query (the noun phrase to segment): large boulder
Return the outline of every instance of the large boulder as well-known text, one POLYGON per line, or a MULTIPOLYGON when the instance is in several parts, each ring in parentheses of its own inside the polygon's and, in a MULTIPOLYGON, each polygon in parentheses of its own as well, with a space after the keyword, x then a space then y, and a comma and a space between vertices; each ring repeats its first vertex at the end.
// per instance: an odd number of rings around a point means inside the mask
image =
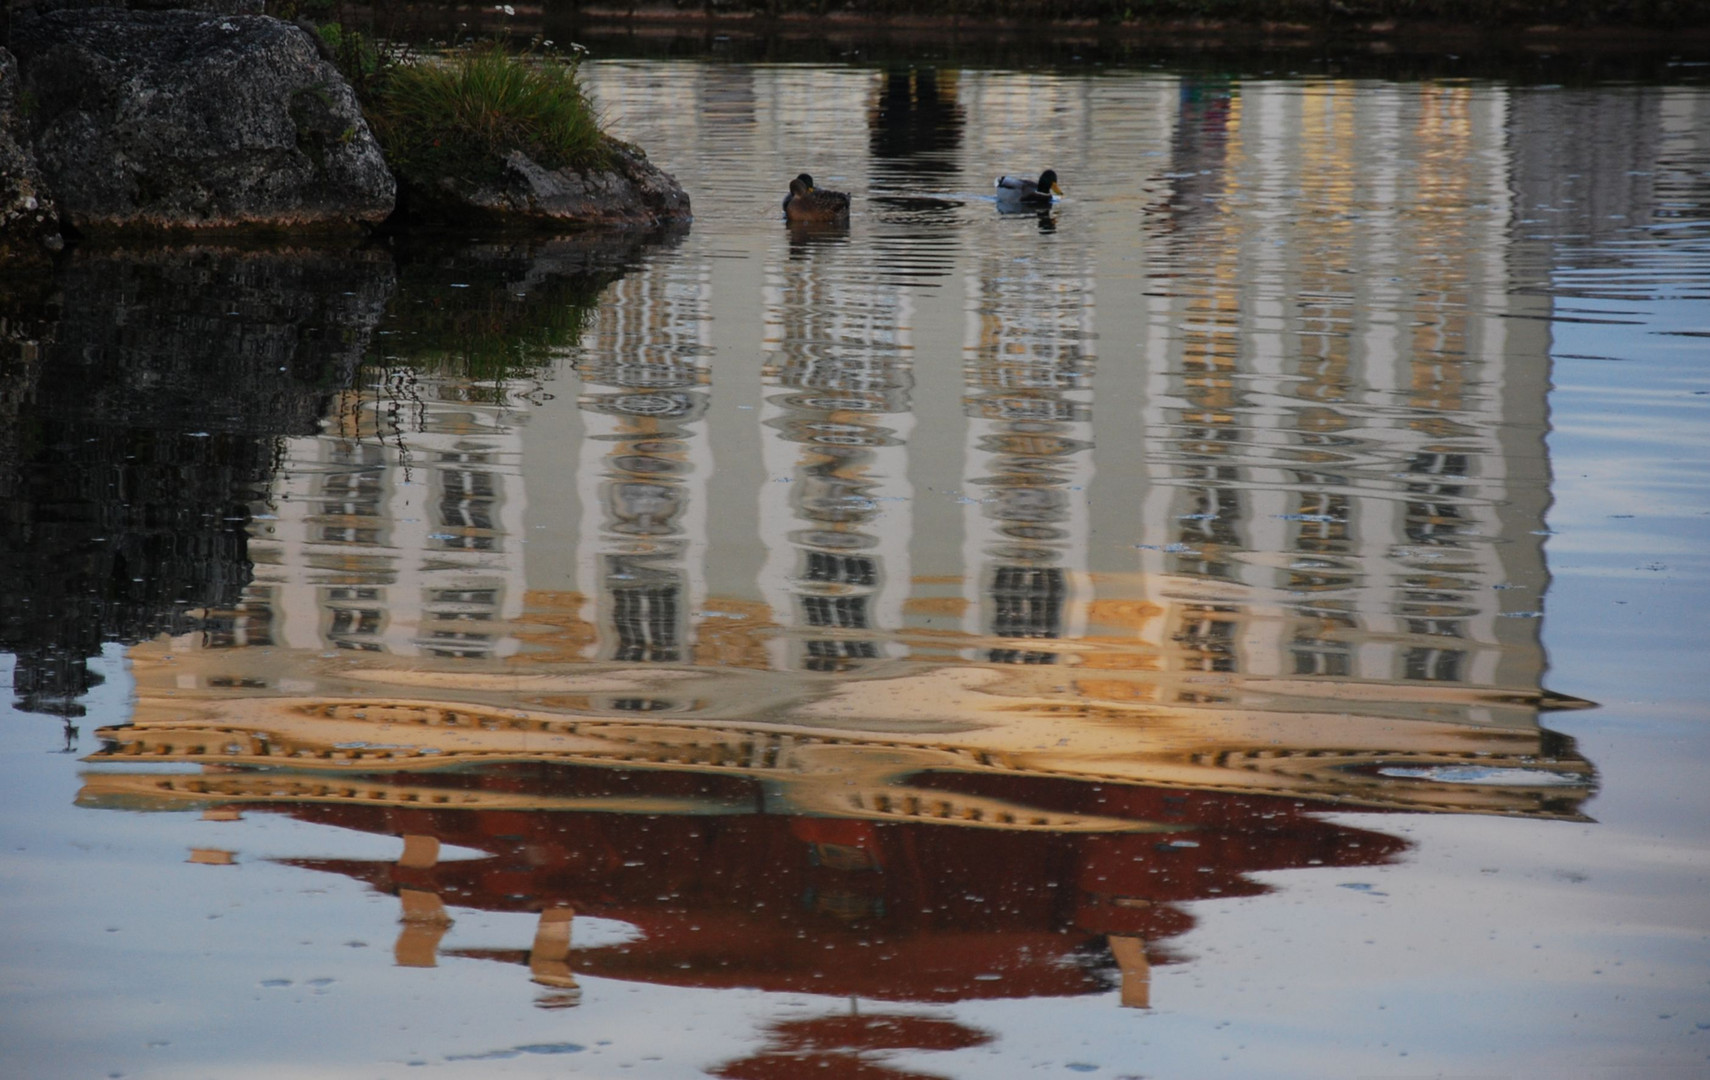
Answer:
POLYGON ((20 111, 19 73, 16 61, 10 52, 0 48, 0 259, 9 265, 40 261, 48 251, 64 246, 58 230, 58 213, 53 199, 45 185, 27 134, 25 119, 20 111))
POLYGON ((689 197, 673 177, 653 165, 638 147, 610 139, 604 166, 586 169, 569 167, 548 170, 517 149, 508 154, 500 180, 449 177, 405 186, 404 205, 410 216, 420 220, 504 228, 555 230, 584 226, 660 227, 687 222, 691 217, 689 197))
POLYGON ((293 24, 262 16, 99 8, 28 13, 15 22, 12 39, 35 110, 29 119, 38 161, 66 222, 85 232, 146 229, 185 230, 351 228, 382 223, 394 208, 396 185, 346 80, 320 54, 310 34, 293 24))

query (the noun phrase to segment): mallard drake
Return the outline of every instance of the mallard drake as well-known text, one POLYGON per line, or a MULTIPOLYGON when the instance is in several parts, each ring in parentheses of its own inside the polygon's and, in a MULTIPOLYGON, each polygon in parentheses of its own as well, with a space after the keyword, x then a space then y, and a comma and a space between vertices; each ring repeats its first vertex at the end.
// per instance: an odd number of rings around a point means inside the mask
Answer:
POLYGON ((999 176, 996 181, 996 197, 1000 204, 1010 206, 1027 206, 1046 207, 1052 204, 1054 195, 1062 194, 1055 171, 1047 168, 1036 181, 1017 176, 999 176))
POLYGON ((789 183, 789 193, 783 201, 783 208, 787 219, 793 222, 834 222, 847 220, 850 204, 850 196, 846 193, 817 189, 810 174, 801 173, 789 183))

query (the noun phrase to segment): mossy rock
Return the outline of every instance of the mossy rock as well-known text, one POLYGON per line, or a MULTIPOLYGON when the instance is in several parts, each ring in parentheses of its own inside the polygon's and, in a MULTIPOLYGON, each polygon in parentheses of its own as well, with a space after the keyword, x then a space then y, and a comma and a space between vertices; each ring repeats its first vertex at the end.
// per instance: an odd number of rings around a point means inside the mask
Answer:
POLYGON ((546 168, 518 149, 504 156, 500 169, 481 168, 477 174, 413 175, 404 180, 400 200, 401 216, 412 223, 550 230, 584 226, 658 227, 691 220, 691 199, 675 179, 652 164, 638 147, 609 139, 598 165, 546 168))

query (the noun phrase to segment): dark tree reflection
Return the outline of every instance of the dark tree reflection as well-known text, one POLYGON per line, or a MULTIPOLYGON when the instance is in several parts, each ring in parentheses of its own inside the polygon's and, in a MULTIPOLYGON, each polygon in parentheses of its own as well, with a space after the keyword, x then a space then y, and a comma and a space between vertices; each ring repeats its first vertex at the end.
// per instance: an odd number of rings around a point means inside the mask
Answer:
POLYGON ((8 433, 0 446, 0 593, 0 648, 17 654, 15 682, 21 708, 73 718, 85 710, 77 699, 99 680, 86 665, 106 641, 131 642, 196 626, 195 612, 227 608, 250 578, 246 531, 250 504, 271 472, 278 437, 314 431, 331 391, 349 384, 391 286, 389 259, 286 251, 264 253, 197 247, 72 256, 49 282, 7 294, 9 336, 0 360, 0 406, 8 433))

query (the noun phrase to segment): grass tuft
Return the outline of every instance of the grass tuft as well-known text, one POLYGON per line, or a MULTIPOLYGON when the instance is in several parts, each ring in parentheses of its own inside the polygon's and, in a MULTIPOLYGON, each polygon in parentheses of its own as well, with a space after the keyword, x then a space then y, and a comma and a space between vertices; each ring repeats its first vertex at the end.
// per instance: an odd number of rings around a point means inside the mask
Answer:
POLYGON ((606 144, 597 117, 578 80, 576 57, 510 52, 500 44, 486 43, 390 66, 377 92, 371 122, 392 164, 403 176, 435 177, 455 174, 475 179, 500 175, 506 154, 518 149, 546 168, 599 166, 605 162, 606 144))

